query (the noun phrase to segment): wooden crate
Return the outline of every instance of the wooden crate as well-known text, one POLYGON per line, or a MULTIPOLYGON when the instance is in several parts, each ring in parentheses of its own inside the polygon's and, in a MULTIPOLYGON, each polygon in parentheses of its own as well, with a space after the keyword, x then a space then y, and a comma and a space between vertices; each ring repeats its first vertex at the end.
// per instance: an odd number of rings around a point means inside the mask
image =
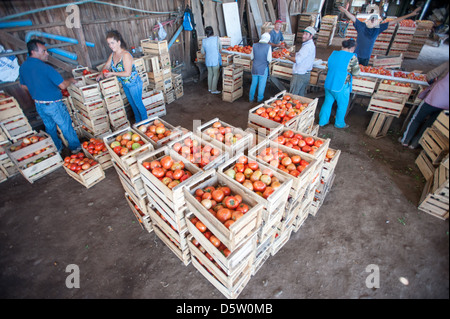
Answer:
POLYGON ((434 169, 435 169, 431 160, 428 156, 426 152, 422 150, 417 158, 416 157, 415 163, 418 167, 425 179, 428 180, 432 178, 434 174, 434 169))
POLYGON ((175 94, 175 98, 178 99, 179 99, 184 96, 184 91, 183 86, 176 86, 174 90, 175 94))
POLYGON ((0 125, 3 132, 7 137, 7 138, 13 142, 15 142, 24 137, 33 133, 34 132, 26 116, 22 114, 22 115, 13 116, 4 121, 0 122, 0 125))
POLYGON ((222 175, 235 187, 240 188, 246 192, 247 196, 253 198, 263 205, 264 211, 262 215, 262 220, 267 222, 272 217, 269 215, 274 215, 282 205, 284 207, 287 201, 288 195, 293 183, 293 177, 282 173, 276 168, 272 167, 266 163, 258 161, 258 165, 261 171, 264 170, 270 170, 279 181, 281 186, 274 191, 269 197, 265 198, 246 188, 235 180, 229 177, 225 172, 230 169, 233 169, 235 165, 242 156, 248 160, 246 161, 256 161, 256 159, 249 156, 248 157, 240 153, 226 161, 217 168, 218 175, 222 175))
POLYGON ((271 76, 273 76, 279 78, 290 80, 292 78, 293 70, 293 64, 291 63, 285 63, 277 61, 277 62, 272 63, 271 68, 271 76))
POLYGON ((199 51, 196 52, 196 61, 200 63, 205 63, 205 55, 201 53, 200 49, 199 51))
POLYGON ((148 198, 142 178, 138 176, 131 178, 127 175, 125 171, 113 161, 112 162, 114 168, 118 175, 121 184, 127 194, 132 198, 133 202, 137 204, 144 214, 148 215, 148 211, 147 209, 149 202, 148 198))
POLYGON ((164 105, 164 93, 161 91, 154 90, 144 93, 143 92, 142 99, 143 103, 146 108, 146 109, 164 105))
POLYGON ((191 260, 190 250, 189 249, 185 250, 184 251, 179 248, 178 244, 174 238, 170 236, 170 233, 168 233, 163 230, 155 223, 152 224, 152 225, 154 232, 163 242, 183 263, 186 266, 190 264, 191 260))
POLYGON ((65 171, 73 178, 88 189, 105 179, 105 174, 103 169, 101 165, 97 164, 86 170, 80 173, 79 174, 71 170, 64 166, 65 171))
POLYGON ((221 53, 222 66, 225 67, 231 65, 233 63, 233 59, 234 55, 226 53, 221 53))
POLYGON ((372 64, 374 67, 393 68, 400 68, 403 62, 403 54, 399 54, 401 55, 393 56, 375 56, 372 64))
POLYGON ((136 71, 140 74, 143 73, 147 72, 146 64, 143 57, 139 57, 141 58, 135 58, 133 62, 135 66, 136 71))
POLYGON ((352 92, 359 94, 369 95, 369 96, 373 94, 377 85, 378 81, 378 79, 377 78, 365 77, 353 77, 352 84, 352 92))
POLYGON ((222 94, 222 100, 228 102, 233 102, 239 98, 243 96, 243 86, 236 88, 232 91, 231 92, 223 91, 222 94))
POLYGON ((372 117, 370 122, 367 128, 365 133, 371 137, 376 138, 380 138, 386 136, 391 124, 394 117, 394 116, 383 114, 385 113, 379 113, 375 112, 372 117))
POLYGON ((106 107, 108 111, 111 111, 121 107, 124 107, 124 101, 120 92, 119 92, 104 96, 104 102, 106 107))
POLYGON ((433 122, 432 127, 439 131, 440 133, 448 139, 449 137, 449 112, 448 110, 446 111, 441 111, 441 112, 435 121, 433 122))
POLYGON ((107 78, 100 81, 99 82, 100 89, 103 95, 105 96, 113 94, 120 93, 120 87, 119 82, 116 77, 109 77, 111 78, 107 78))
POLYGON ((194 133, 199 136, 206 141, 209 142, 224 151, 228 153, 230 157, 242 152, 248 149, 251 142, 251 135, 240 129, 218 119, 219 118, 215 118, 201 125, 196 128, 194 133), (236 138, 237 136, 242 137, 231 144, 226 144, 225 142, 221 142, 214 137, 208 135, 214 130, 213 125, 218 122, 223 127, 227 127, 231 128, 231 132, 236 138))
POLYGON ((247 57, 239 55, 234 55, 233 58, 233 63, 238 66, 242 66, 245 72, 246 71, 251 71, 252 69, 252 60, 250 60, 250 57, 247 57))
POLYGON ((98 83, 94 84, 86 85, 84 83, 80 83, 76 82, 78 83, 72 84, 67 88, 67 89, 71 97, 78 100, 82 102, 87 102, 101 98, 101 94, 100 87, 98 83))
POLYGON ((125 111, 125 107, 120 107, 115 109, 108 112, 109 119, 110 121, 111 127, 116 128, 121 127, 124 123, 129 123, 126 110, 125 111))
POLYGON ((367 111, 376 112, 395 117, 399 117, 401 114, 406 102, 408 97, 398 97, 387 95, 384 93, 380 93, 376 92, 378 93, 373 94, 368 106, 367 111))
POLYGON ((438 165, 444 157, 448 154, 449 148, 449 140, 438 130, 433 127, 428 127, 425 131, 419 141, 419 143, 427 154, 431 160, 433 165, 438 165))
POLYGON ((208 142, 196 135, 192 132, 188 132, 184 134, 176 137, 167 143, 167 146, 171 149, 175 151, 175 145, 179 142, 182 146, 186 146, 184 142, 188 139, 192 140, 198 146, 200 146, 202 151, 205 147, 209 148, 213 148, 217 149, 219 153, 216 158, 212 160, 208 157, 203 163, 207 163, 205 166, 201 167, 201 165, 203 158, 201 157, 197 157, 193 153, 186 154, 188 152, 181 154, 182 150, 180 148, 179 154, 189 159, 192 154, 191 163, 199 167, 204 171, 215 168, 225 162, 229 157, 228 153, 218 148, 214 145, 208 142))
POLYGON ((11 117, 24 116, 24 114, 19 104, 15 98, 10 96, 4 98, 0 98, 0 122, 8 121, 11 117))
POLYGON ((206 279, 228 299, 236 299, 248 283, 251 277, 252 271, 252 259, 248 258, 242 262, 233 274, 229 275, 223 272, 223 268, 220 267, 218 263, 217 264, 212 261, 195 246, 192 242, 193 236, 191 235, 188 239, 189 246, 192 257, 192 264, 206 279))
POLYGON ((105 133, 109 131, 110 129, 110 125, 108 115, 106 114, 93 117, 89 117, 88 115, 83 112, 79 111, 77 114, 78 123, 85 127, 95 136, 97 136, 105 133))
POLYGON ((223 175, 219 174, 216 170, 211 169, 202 173, 198 174, 188 183, 184 189, 185 197, 188 209, 192 213, 229 249, 233 250, 238 247, 245 238, 257 232, 261 222, 261 214, 263 207, 254 197, 250 197, 242 188, 235 185, 223 175), (237 220, 228 228, 207 210, 195 197, 195 191, 198 189, 203 189, 209 186, 217 187, 220 186, 226 186, 230 188, 232 195, 240 195, 243 199, 243 203, 249 205, 249 211, 241 218, 237 220))
POLYGON ((74 98, 73 100, 72 98, 73 105, 75 110, 81 112, 90 118, 95 118, 101 116, 107 115, 108 111, 103 100, 103 99, 94 100, 87 102, 82 102, 74 98))
POLYGON ((120 156, 114 152, 110 145, 114 141, 115 141, 117 136, 129 132, 133 134, 137 134, 142 137, 142 135, 137 131, 130 127, 128 127, 121 130, 115 132, 104 137, 103 139, 113 161, 121 167, 127 174, 131 178, 137 177, 140 173, 138 166, 137 159, 138 156, 144 153, 153 151, 153 147, 151 143, 147 142, 142 138, 145 143, 139 149, 133 150, 122 156, 120 156))
POLYGON ((148 39, 144 39, 140 41, 140 42, 144 55, 160 55, 169 52, 167 40, 165 40, 161 41, 148 39))
POLYGON ((224 92, 231 93, 243 87, 243 75, 239 76, 241 77, 234 78, 223 75, 222 86, 222 91, 224 92))
POLYGON ((181 130, 167 122, 163 120, 158 116, 152 116, 144 120, 135 124, 131 127, 137 131, 141 132, 142 137, 148 142, 151 143, 154 149, 157 149, 174 140, 179 138, 182 134, 181 130), (161 122, 164 126, 166 130, 170 130, 171 134, 157 141, 156 141, 149 137, 143 132, 141 131, 142 127, 148 127, 154 125, 155 120, 161 122))
POLYGON ((136 218, 138 222, 142 229, 147 231, 149 233, 153 231, 152 222, 150 216, 144 213, 141 209, 133 200, 131 196, 126 192, 125 193, 125 198, 133 214, 136 218))
POLYGON ((449 215, 449 197, 446 195, 441 195, 433 193, 432 190, 434 182, 432 178, 427 181, 423 190, 418 209, 433 216, 437 217, 443 220, 448 219, 449 215))
POLYGON ((275 238, 272 244, 272 248, 271 253, 272 256, 275 256, 288 241, 289 240, 291 235, 294 228, 293 226, 288 227, 288 228, 281 232, 276 233, 275 238))
MULTIPOLYGON (((293 180, 290 192, 289 193, 292 197, 297 198, 301 193, 305 191, 311 181, 312 175, 317 167, 317 161, 311 156, 306 154, 301 157, 310 163, 308 164, 305 169, 301 172, 299 176, 295 177, 279 169, 278 167, 273 169, 288 178, 290 178, 293 180)), ((269 147, 273 148, 277 148, 283 151, 290 157, 299 154, 292 149, 284 147, 276 143, 266 140, 256 146, 248 151, 249 158, 253 159, 260 163, 268 165, 269 164, 261 159, 259 154, 265 149, 269 147)))
POLYGON ((243 75, 244 69, 242 66, 234 64, 232 64, 225 67, 223 69, 223 77, 234 80, 234 79, 241 78, 243 75))
POLYGON ((441 164, 435 169, 433 179, 433 184, 432 184, 430 192, 436 195, 438 195, 443 196, 448 198, 449 196, 449 170, 443 163, 439 163, 441 164))

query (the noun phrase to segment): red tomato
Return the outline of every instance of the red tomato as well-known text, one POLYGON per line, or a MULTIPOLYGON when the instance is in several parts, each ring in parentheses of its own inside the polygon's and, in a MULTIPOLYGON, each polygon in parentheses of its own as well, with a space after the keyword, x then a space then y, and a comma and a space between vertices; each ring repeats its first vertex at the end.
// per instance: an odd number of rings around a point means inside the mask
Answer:
POLYGON ((224 186, 224 187, 219 188, 223 191, 223 192, 225 196, 229 196, 231 193, 231 191, 229 187, 224 186))
POLYGON ((223 191, 219 189, 218 190, 214 190, 211 194, 213 199, 217 202, 221 202, 223 199, 225 195, 223 191))
POLYGON ((179 180, 184 174, 184 171, 180 169, 176 169, 173 173, 173 177, 175 180, 179 180))
POLYGON ((247 204, 241 203, 240 203, 238 207, 235 209, 238 211, 240 211, 245 214, 246 213, 248 212, 249 208, 247 204))
POLYGON ((226 208, 223 208, 218 210, 216 215, 217 219, 223 223, 227 221, 227 220, 231 218, 231 212, 230 210, 226 208))
POLYGON ((306 144, 310 146, 314 145, 315 140, 313 139, 315 138, 310 137, 306 137, 305 140, 306 144))
POLYGON ((232 209, 234 209, 238 207, 239 203, 237 199, 233 196, 228 196, 225 200, 225 204, 227 208, 232 209))
POLYGON ((197 221, 195 224, 196 228, 201 232, 203 233, 205 232, 207 228, 206 227, 201 221, 197 221))
POLYGON ((245 173, 239 172, 237 174, 236 172, 235 179, 236 181, 240 183, 243 183, 246 178, 244 174, 245 173))
POLYGON ((148 170, 150 170, 150 162, 143 162, 142 164, 144 167, 145 168, 148 170))
POLYGON ((164 170, 162 170, 164 169, 160 167, 156 167, 152 170, 152 174, 158 178, 162 178, 165 174, 164 170))
POLYGON ((210 241, 215 247, 219 247, 221 243, 219 239, 213 235, 209 238, 210 241))
POLYGON ((172 158, 170 156, 166 156, 162 158, 160 162, 163 168, 168 169, 170 169, 174 162, 172 158))
POLYGON ((264 192, 264 191, 266 188, 266 184, 264 182, 260 181, 256 181, 253 183, 253 187, 254 191, 259 192, 264 192))

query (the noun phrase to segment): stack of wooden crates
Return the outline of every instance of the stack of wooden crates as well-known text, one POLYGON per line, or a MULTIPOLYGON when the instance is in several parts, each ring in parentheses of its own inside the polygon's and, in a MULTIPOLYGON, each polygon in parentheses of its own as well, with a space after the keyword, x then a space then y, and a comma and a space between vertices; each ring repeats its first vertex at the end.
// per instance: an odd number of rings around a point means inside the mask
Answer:
POLYGON ((318 34, 318 39, 317 37, 316 45, 320 47, 327 47, 331 45, 336 29, 337 25, 338 17, 337 15, 325 15, 322 19, 320 27, 318 34))
POLYGON ((416 160, 416 164, 419 168, 426 179, 426 183, 420 200, 419 209, 422 211, 442 219, 448 219, 449 215, 449 123, 449 111, 442 111, 431 127, 426 129, 419 142, 423 149, 416 160))
POLYGON ((232 64, 223 68, 222 97, 222 101, 232 102, 239 98, 243 95, 243 75, 244 71, 242 67, 232 64))
POLYGON ((407 52, 413 38, 414 38, 414 34, 416 30, 416 26, 414 23, 414 26, 406 25, 406 21, 412 23, 411 20, 404 20, 399 23, 391 44, 389 48, 388 55, 398 55, 407 52))
POLYGON ((415 22, 417 26, 413 37, 409 45, 407 51, 403 54, 408 58, 418 58, 423 47, 430 35, 434 25, 434 21, 424 20, 419 20, 415 22))
POLYGON ((144 55, 143 59, 144 59, 150 85, 150 89, 163 92, 165 97, 165 102, 168 104, 172 103, 175 99, 175 94, 173 86, 170 55, 169 53, 168 44, 166 40, 161 41, 146 39, 141 40, 141 45, 144 55))

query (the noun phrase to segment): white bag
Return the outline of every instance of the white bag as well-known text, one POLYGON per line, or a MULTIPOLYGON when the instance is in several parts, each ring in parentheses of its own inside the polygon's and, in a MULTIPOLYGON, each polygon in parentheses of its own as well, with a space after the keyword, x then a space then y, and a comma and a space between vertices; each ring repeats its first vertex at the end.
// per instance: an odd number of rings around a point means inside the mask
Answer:
POLYGON ((159 41, 161 41, 165 39, 167 35, 167 34, 163 26, 160 22, 158 22, 159 28, 158 35, 159 41))
MULTIPOLYGON (((19 75, 19 68, 18 60, 16 56, 8 56, 4 57, 0 57, 0 82, 12 82, 16 81, 19 75)), ((4 50, 4 46, 0 45, 0 53, 3 53, 12 52, 12 50, 4 50)))

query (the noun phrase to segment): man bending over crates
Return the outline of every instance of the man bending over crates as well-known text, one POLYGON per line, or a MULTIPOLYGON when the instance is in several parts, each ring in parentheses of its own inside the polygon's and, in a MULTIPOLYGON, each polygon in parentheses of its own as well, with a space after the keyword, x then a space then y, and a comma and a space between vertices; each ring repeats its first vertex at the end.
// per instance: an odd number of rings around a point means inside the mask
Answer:
POLYGON ((57 133, 57 125, 68 142, 69 149, 74 153, 81 151, 81 144, 72 124, 72 120, 66 106, 63 102, 63 98, 61 90, 67 89, 71 84, 77 81, 73 78, 64 80, 60 74, 51 66, 46 63, 49 55, 43 41, 32 39, 27 44, 28 52, 29 56, 20 68, 19 73, 20 83, 22 87, 29 92, 35 103, 36 109, 44 124, 46 132, 50 135, 58 151, 61 152, 63 148, 63 144, 57 133))

